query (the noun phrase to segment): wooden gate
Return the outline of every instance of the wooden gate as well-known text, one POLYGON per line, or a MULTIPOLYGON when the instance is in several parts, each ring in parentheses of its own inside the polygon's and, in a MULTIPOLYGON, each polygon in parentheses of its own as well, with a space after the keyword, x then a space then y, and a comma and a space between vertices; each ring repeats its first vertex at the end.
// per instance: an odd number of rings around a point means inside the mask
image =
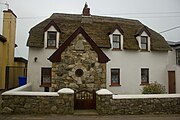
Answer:
POLYGON ((95 91, 91 91, 93 92, 86 90, 82 90, 75 93, 75 100, 74 98, 75 102, 74 103, 75 109, 96 109, 96 100, 95 91))

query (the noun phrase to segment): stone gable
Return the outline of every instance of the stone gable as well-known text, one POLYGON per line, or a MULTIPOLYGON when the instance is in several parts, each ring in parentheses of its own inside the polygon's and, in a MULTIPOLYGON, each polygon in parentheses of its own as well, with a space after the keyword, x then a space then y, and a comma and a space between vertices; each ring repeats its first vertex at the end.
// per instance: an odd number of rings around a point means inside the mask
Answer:
POLYGON ((91 46, 85 39, 82 34, 78 34, 76 37, 70 44, 63 52, 61 55, 61 62, 58 62, 52 63, 52 91, 56 91, 62 88, 66 87, 71 88, 75 90, 85 90, 83 89, 90 90, 97 90, 101 88, 105 88, 106 86, 106 64, 104 63, 99 63, 98 60, 98 56, 91 46))

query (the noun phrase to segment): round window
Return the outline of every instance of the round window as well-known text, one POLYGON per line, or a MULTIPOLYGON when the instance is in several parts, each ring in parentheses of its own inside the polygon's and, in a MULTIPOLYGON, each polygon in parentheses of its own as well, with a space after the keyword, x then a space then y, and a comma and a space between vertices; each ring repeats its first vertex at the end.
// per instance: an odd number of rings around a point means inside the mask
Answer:
POLYGON ((78 69, 75 71, 75 75, 78 77, 81 77, 84 73, 82 69, 78 69))

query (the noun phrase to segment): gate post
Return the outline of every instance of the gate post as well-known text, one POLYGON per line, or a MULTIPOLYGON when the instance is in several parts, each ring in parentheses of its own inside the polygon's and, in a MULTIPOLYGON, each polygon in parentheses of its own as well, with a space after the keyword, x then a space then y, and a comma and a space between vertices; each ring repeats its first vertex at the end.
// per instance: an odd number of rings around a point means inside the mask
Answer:
POLYGON ((59 102, 63 104, 59 105, 58 104, 59 107, 58 108, 60 112, 60 113, 65 114, 73 114, 74 112, 74 90, 73 90, 69 88, 62 88, 64 89, 60 89, 57 93, 59 94, 59 98, 61 98, 58 100, 62 102, 59 102))

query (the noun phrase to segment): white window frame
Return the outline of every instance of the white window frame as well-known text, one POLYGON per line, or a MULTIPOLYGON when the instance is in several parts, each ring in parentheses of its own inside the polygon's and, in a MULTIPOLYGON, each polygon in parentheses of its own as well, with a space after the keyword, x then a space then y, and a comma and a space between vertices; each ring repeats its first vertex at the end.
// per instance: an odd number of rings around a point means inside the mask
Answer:
POLYGON ((148 36, 148 35, 144 30, 139 37, 138 35, 136 38, 138 42, 140 50, 145 51, 150 51, 151 47, 150 49, 150 36, 148 36), (141 37, 147 37, 147 41, 148 39, 147 44, 147 50, 142 49, 141 44, 141 37))
POLYGON ((60 34, 55 28, 53 25, 51 25, 48 30, 44 32, 44 44, 45 48, 48 48, 47 42, 48 32, 57 32, 56 37, 56 44, 55 48, 58 48, 59 46, 59 38, 60 34))
POLYGON ((119 35, 120 37, 120 46, 119 50, 123 50, 123 34, 117 29, 115 29, 113 33, 109 35, 111 46, 112 51, 113 49, 117 49, 118 48, 114 48, 113 45, 113 35, 119 35))

